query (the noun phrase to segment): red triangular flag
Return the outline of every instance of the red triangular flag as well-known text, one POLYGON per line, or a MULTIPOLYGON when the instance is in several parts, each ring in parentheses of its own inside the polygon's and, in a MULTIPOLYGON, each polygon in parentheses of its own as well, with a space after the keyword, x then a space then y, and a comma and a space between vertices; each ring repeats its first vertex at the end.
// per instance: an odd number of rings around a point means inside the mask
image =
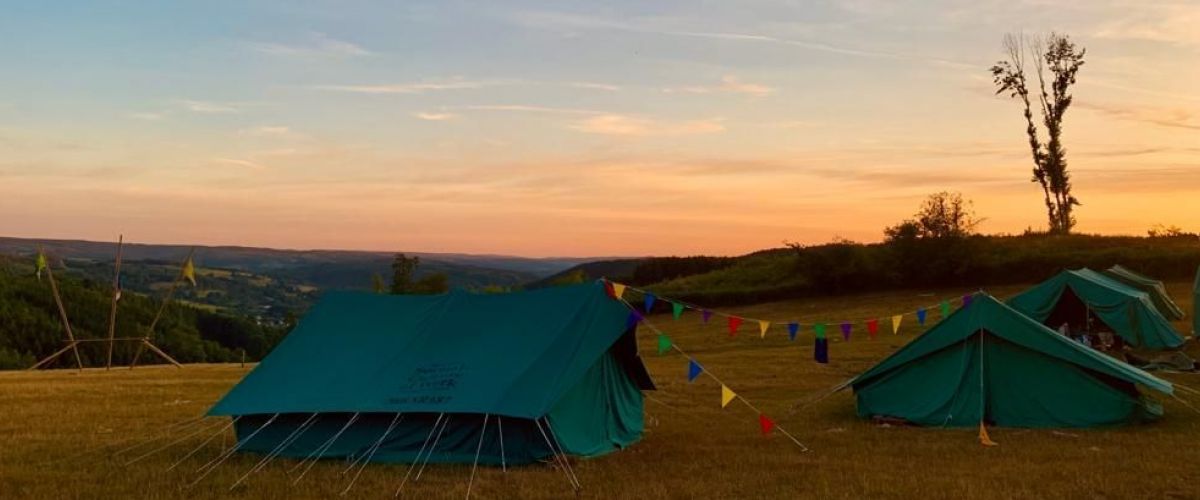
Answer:
POLYGON ((878 319, 872 319, 867 321, 867 327, 870 339, 874 339, 877 333, 878 329, 878 319))
POLYGON ((608 281, 604 281, 604 286, 606 294, 609 298, 616 299, 615 291, 612 283, 608 281))
POLYGON ((773 421, 764 414, 760 414, 759 417, 760 428, 763 435, 765 436, 770 434, 775 425, 773 421))
POLYGON ((728 319, 728 325, 729 333, 730 337, 736 337, 738 328, 744 319, 734 316, 730 316, 728 319))

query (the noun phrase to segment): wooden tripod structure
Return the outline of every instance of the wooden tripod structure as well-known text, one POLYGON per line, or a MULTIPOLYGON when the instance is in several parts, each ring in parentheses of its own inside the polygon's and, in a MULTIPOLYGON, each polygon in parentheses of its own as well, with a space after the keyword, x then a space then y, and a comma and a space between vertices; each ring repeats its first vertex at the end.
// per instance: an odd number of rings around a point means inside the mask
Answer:
MULTIPOLYGON (((110 310, 108 338, 77 339, 74 334, 52 271, 52 267, 48 263, 45 268, 55 303, 67 337, 64 341, 65 346, 34 364, 28 370, 34 370, 47 365, 69 351, 73 353, 78 370, 83 371, 83 365, 78 350, 79 344, 89 342, 108 342, 106 370, 111 369, 113 349, 116 342, 139 342, 138 352, 131 363, 130 368, 134 366, 143 351, 148 349, 177 367, 182 368, 180 363, 153 344, 150 340, 154 326, 170 298, 179 278, 172 285, 171 290, 161 306, 152 324, 150 333, 142 337, 115 337, 115 322, 119 292, 119 277, 123 236, 119 237, 114 277, 114 287, 110 310)), ((39 256, 43 251, 39 246, 39 256)))
POLYGON ((130 364, 131 370, 135 367, 144 351, 148 349, 167 359, 180 369, 183 367, 152 344, 151 339, 154 334, 156 326, 167 306, 171 300, 178 285, 184 278, 187 267, 194 255, 196 247, 192 247, 189 251, 189 253, 181 265, 179 273, 173 281, 167 293, 150 325, 146 336, 141 338, 141 344, 135 354, 130 364))

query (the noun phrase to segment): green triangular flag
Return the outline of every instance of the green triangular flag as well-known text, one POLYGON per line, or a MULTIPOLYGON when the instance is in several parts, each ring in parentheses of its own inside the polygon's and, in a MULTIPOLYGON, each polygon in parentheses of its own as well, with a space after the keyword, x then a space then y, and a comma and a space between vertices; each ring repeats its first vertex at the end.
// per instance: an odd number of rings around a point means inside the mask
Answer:
POLYGON ((950 307, 948 302, 944 300, 940 304, 940 311, 943 320, 949 315, 950 307))
POLYGON ((672 303, 672 310, 674 319, 678 320, 681 316, 684 310, 683 304, 679 303, 672 303))
POLYGON ((813 327, 815 333, 815 337, 820 339, 826 338, 825 332, 826 326, 822 323, 816 323, 813 327))
POLYGON ((669 337, 664 334, 659 334, 657 339, 658 341, 658 354, 662 355, 668 351, 672 347, 672 342, 669 337))

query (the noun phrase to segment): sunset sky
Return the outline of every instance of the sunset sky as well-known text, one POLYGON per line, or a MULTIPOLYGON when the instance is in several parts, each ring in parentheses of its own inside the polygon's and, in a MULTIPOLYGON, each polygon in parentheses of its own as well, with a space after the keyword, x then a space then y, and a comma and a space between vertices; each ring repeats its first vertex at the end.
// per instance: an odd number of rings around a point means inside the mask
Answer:
POLYGON ((81 2, 74 7, 37 1, 6 5, 0 24, 0 236, 111 240, 123 232, 127 241, 560 256, 735 254, 794 241, 879 240, 884 227, 910 215, 926 193, 952 189, 974 200, 985 232, 1017 232, 1046 225, 1040 189, 1029 181, 1031 164, 1018 103, 995 95, 987 68, 999 58, 1005 32, 1065 32, 1088 50, 1064 133, 1075 184, 1080 232, 1141 234, 1157 223, 1200 229, 1200 2, 1006 0, 953 2, 864 0, 716 2, 681 0, 610 2, 325 2, 81 2))

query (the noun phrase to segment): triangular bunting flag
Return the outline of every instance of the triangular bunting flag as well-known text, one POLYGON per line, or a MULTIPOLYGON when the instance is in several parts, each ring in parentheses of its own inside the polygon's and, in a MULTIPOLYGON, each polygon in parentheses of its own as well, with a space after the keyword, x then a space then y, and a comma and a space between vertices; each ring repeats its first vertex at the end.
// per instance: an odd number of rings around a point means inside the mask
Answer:
POLYGON ((948 301, 943 300, 939 305, 941 317, 941 319, 945 319, 949 315, 950 307, 948 301))
POLYGON ((813 327, 814 333, 817 338, 822 339, 826 339, 826 328, 825 324, 821 323, 816 323, 813 327))
POLYGON ((689 359, 688 372, 688 381, 692 382, 703 372, 703 368, 694 359, 689 359))
POLYGON ((850 339, 852 326, 850 322, 843 322, 840 326, 841 331, 844 339, 848 341, 850 339))
POLYGON ((679 319, 684 311, 684 306, 680 303, 672 303, 672 313, 675 320, 679 319))
POLYGON ((871 339, 875 338, 878 331, 878 319, 870 319, 866 323, 868 334, 871 339))
POLYGON ((814 348, 814 359, 817 363, 826 364, 828 363, 828 340, 822 336, 815 339, 814 348))
POLYGON ((612 282, 606 280, 603 283, 606 293, 609 298, 616 299, 615 291, 612 282))
POLYGON ((925 325, 926 317, 926 310, 923 308, 919 308, 916 312, 917 318, 920 325, 925 325))
POLYGON ((650 293, 644 293, 644 309, 646 313, 650 313, 656 299, 656 296, 650 293))
POLYGON ((734 392, 726 386, 722 384, 721 389, 721 407, 723 408, 727 406, 736 396, 734 392))
POLYGON ((770 434, 773 429, 775 425, 773 421, 764 414, 759 414, 759 420, 761 433, 765 436, 770 434))
POLYGON ((668 336, 660 333, 657 338, 657 349, 659 355, 665 354, 672 347, 672 342, 668 336))
POLYGON ((728 328, 730 337, 736 337, 738 329, 743 320, 742 318, 734 316, 728 316, 728 328))
POLYGON ((612 284, 613 294, 614 298, 618 299, 622 299, 624 293, 626 289, 626 285, 618 283, 613 282, 612 284))
POLYGON ((191 283, 193 287, 196 286, 196 280, 194 263, 191 257, 188 257, 183 266, 182 273, 182 277, 187 280, 191 283))
POLYGON ((631 310, 627 318, 627 322, 626 329, 628 330, 636 327, 638 323, 642 321, 642 314, 636 311, 631 310))
POLYGON ((788 325, 789 340, 793 341, 795 340, 799 330, 800 325, 796 322, 791 322, 788 325))
POLYGON ((760 338, 765 338, 765 335, 771 324, 769 321, 761 320, 759 321, 760 331, 760 338))
POLYGON ((707 323, 711 317, 712 316, 712 312, 708 310, 702 310, 702 322, 707 323))
POLYGON ((972 295, 968 294, 962 297, 962 307, 966 307, 970 305, 972 301, 972 295))
POLYGON ((986 430, 986 427, 982 421, 980 421, 979 428, 979 438, 981 445, 987 447, 996 446, 999 444, 993 441, 992 441, 986 430))
POLYGON ((903 317, 903 315, 895 315, 891 317, 892 323, 893 334, 897 334, 903 317))

